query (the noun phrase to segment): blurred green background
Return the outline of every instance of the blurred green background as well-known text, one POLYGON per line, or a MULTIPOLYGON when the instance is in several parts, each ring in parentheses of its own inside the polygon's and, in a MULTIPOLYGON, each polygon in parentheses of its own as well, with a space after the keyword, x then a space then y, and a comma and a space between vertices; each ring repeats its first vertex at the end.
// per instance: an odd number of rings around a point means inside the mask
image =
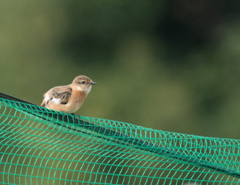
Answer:
POLYGON ((37 104, 41 103, 43 94, 51 87, 70 84, 77 75, 86 75, 98 83, 92 90, 82 107, 77 113, 81 115, 122 121, 155 129, 207 136, 220 137, 239 138, 240 134, 240 29, 240 1, 173 0, 157 1, 132 0, 110 1, 106 0, 70 1, 63 0, 41 1, 10 1, 2 0, 0 6, 0 91, 37 104))

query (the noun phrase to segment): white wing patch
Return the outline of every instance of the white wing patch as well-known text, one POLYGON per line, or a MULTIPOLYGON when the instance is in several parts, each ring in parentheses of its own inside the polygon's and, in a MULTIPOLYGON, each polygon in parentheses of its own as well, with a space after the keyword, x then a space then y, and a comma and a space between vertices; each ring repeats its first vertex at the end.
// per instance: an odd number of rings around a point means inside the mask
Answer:
POLYGON ((59 98, 52 98, 52 100, 50 100, 56 104, 60 104, 61 103, 61 99, 59 98))
POLYGON ((49 94, 45 94, 47 95, 44 97, 45 102, 47 102, 50 98, 49 94))

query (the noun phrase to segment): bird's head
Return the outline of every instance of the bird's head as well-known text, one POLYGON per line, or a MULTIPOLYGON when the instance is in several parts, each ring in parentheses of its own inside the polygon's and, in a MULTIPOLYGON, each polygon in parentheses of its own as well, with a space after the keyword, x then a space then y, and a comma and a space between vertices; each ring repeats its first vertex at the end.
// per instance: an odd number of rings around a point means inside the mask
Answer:
POLYGON ((89 77, 83 75, 79 75, 81 76, 78 76, 74 79, 72 83, 78 90, 86 92, 87 94, 91 91, 92 85, 95 85, 96 83, 97 82, 93 82, 89 77))

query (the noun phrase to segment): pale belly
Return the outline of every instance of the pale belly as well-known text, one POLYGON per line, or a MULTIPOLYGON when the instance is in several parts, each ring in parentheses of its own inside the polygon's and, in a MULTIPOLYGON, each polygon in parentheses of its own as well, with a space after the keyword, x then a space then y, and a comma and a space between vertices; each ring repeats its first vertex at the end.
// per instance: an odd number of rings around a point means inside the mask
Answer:
POLYGON ((73 113, 79 110, 80 106, 81 107, 83 103, 83 101, 79 101, 71 102, 72 101, 68 102, 68 103, 64 105, 65 104, 56 104, 53 102, 49 102, 49 103, 46 107, 46 108, 54 110, 63 112, 68 113, 73 113))
POLYGON ((72 105, 68 107, 67 108, 66 112, 69 113, 73 113, 79 110, 83 103, 84 102, 79 102, 81 101, 73 103, 72 104, 72 105))

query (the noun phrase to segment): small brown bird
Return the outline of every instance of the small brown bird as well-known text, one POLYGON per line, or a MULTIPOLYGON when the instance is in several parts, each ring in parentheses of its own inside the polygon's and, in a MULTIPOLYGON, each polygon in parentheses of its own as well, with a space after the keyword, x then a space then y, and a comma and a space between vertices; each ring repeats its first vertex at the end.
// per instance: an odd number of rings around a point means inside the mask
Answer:
POLYGON ((77 111, 82 105, 89 92, 91 91, 92 85, 94 85, 97 83, 92 81, 89 77, 82 75, 76 77, 70 85, 62 86, 55 87, 51 89, 44 94, 44 98, 40 106, 50 109, 67 113, 73 113, 77 111))

